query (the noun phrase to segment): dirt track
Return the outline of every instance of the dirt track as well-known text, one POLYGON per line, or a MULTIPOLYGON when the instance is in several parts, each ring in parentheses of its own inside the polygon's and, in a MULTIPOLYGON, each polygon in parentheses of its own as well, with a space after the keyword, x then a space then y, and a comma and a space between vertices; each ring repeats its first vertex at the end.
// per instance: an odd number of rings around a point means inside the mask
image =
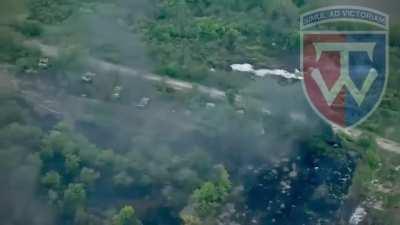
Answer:
MULTIPOLYGON (((103 60, 92 57, 89 57, 87 61, 90 66, 99 71, 103 72, 107 72, 111 71, 116 72, 123 76, 127 76, 136 77, 155 82, 162 82, 171 87, 177 90, 186 91, 196 90, 203 94, 207 94, 214 99, 224 99, 226 96, 225 92, 214 88, 192 83, 175 79, 168 78, 158 75, 144 72, 136 70, 127 66, 119 65, 107 62, 103 60)), ((59 57, 59 49, 56 47, 43 44, 37 41, 30 41, 25 43, 28 45, 39 48, 45 56, 52 57, 59 57)))
MULTIPOLYGON (((376 142, 379 147, 383 150, 394 153, 399 154, 400 154, 400 144, 396 142, 383 138, 378 136, 377 138, 376 136, 376 142)), ((347 135, 351 137, 356 139, 360 137, 363 133, 363 131, 356 129, 344 129, 337 127, 332 127, 335 133, 336 132, 342 132, 347 135)))
MULTIPOLYGON (((97 59, 93 57, 88 58, 88 63, 94 68, 103 72, 112 71, 118 71, 121 75, 141 78, 147 80, 155 82, 163 82, 167 85, 177 90, 188 91, 195 89, 204 94, 206 94, 215 99, 224 99, 226 96, 225 92, 217 89, 175 79, 167 78, 155 74, 147 73, 135 70, 126 66, 110 63, 103 60, 97 59)), ((376 141, 379 147, 383 150, 398 154, 400 154, 400 143, 395 142, 381 137, 377 137, 376 141)), ((26 43, 31 46, 37 47, 41 50, 43 54, 49 57, 56 57, 60 54, 58 48, 51 46, 45 45, 37 41, 31 41, 26 43)), ((333 130, 336 132, 340 131, 354 138, 358 138, 363 132, 359 130, 355 129, 341 129, 337 127, 333 127, 333 130)))

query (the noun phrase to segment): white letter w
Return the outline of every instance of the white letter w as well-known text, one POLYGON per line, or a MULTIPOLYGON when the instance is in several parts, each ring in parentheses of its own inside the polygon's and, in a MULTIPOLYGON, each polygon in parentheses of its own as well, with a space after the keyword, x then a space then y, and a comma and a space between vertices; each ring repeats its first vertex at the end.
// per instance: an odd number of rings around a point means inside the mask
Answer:
POLYGON ((314 69, 311 75, 319 87, 323 95, 329 106, 331 106, 344 86, 345 86, 350 93, 353 97, 358 105, 361 106, 365 98, 367 93, 378 76, 377 72, 374 68, 370 69, 367 77, 363 83, 361 90, 357 88, 350 76, 350 69, 349 65, 350 63, 349 58, 350 52, 366 52, 371 60, 373 60, 373 51, 376 43, 314 43, 314 48, 315 46, 317 56, 316 57, 318 62, 323 52, 340 52, 340 63, 341 67, 339 79, 335 83, 330 90, 327 86, 319 70, 318 69, 314 69))

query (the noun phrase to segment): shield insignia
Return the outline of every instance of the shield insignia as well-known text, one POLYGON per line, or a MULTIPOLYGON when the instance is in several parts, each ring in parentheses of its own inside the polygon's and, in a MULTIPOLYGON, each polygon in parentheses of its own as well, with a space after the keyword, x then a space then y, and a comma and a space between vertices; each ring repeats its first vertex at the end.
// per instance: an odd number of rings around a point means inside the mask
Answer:
POLYGON ((305 29, 305 27, 313 25, 312 21, 317 24, 325 23, 330 20, 337 21, 337 20, 355 22, 354 20, 362 21, 366 18, 370 18, 379 12, 364 8, 346 7, 325 8, 303 15, 302 22, 301 64, 304 77, 303 82, 304 91, 312 107, 325 121, 343 128, 353 127, 364 121, 378 106, 383 96, 388 78, 388 32, 381 27, 387 28, 388 18, 385 14, 375 20, 381 23, 368 20, 367 23, 376 23, 380 30, 363 31, 313 30, 305 29), (345 17, 353 11, 351 19, 345 17), (353 17, 358 14, 360 18, 353 17), (378 19, 382 17, 385 21, 378 19))

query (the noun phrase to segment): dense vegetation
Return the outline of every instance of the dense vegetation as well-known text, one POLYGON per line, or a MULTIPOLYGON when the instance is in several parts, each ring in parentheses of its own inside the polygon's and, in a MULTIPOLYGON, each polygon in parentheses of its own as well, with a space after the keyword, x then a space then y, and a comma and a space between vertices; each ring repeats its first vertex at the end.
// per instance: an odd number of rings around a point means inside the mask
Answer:
POLYGON ((36 20, 45 24, 54 24, 62 22, 68 18, 72 14, 73 10, 73 4, 76 2, 72 0, 28 0, 28 4, 29 14, 28 18, 31 19, 36 20))
POLYGON ((356 199, 362 199, 367 206, 368 206, 369 220, 377 224, 388 225, 398 223, 399 219, 397 213, 394 213, 400 205, 398 187, 400 186, 399 180, 398 165, 400 161, 399 155, 394 153, 384 152, 378 147, 372 135, 367 135, 360 137, 357 141, 343 134, 342 135, 343 144, 348 148, 352 149, 360 153, 361 158, 354 175, 353 181, 353 185, 349 193, 351 198, 356 199))
MULTIPOLYGON (((171 1, 158 1, 158 9, 156 15, 144 22, 142 29, 145 34, 145 39, 149 43, 152 53, 159 64, 157 72, 178 78, 199 81, 211 79, 215 76, 210 70, 211 68, 226 69, 231 63, 248 62, 257 65, 270 66, 275 63, 274 58, 278 56, 285 58, 288 54, 295 53, 298 45, 297 26, 297 17, 298 9, 290 0, 282 1, 196 1, 175 0, 171 1)), ((226 78, 221 84, 226 85, 230 83, 226 78)))
MULTIPOLYGON (((122 205, 119 212, 113 208, 121 205, 116 199, 126 199, 122 202, 134 201, 142 201, 142 204, 158 205, 158 201, 164 202, 169 199, 170 207, 182 208, 193 190, 193 203, 199 215, 208 216, 215 213, 230 192, 231 184, 228 173, 225 168, 220 166, 216 169, 218 175, 215 181, 206 182, 210 166, 204 159, 200 164, 201 153, 192 152, 170 161, 171 154, 167 149, 164 154, 161 149, 149 155, 139 151, 133 150, 126 155, 117 154, 112 150, 103 150, 96 147, 81 136, 73 134, 71 130, 64 125, 59 124, 47 134, 35 125, 36 119, 25 103, 11 96, 1 98, 2 107, 0 136, 1 136, 2 156, 1 169, 6 173, 17 169, 21 163, 39 170, 39 179, 40 187, 37 192, 46 197, 49 205, 56 211, 58 220, 61 224, 95 224, 136 225, 141 224, 133 207, 129 205, 122 205), (97 198, 102 199, 102 205, 108 204, 110 208, 99 208, 97 198), (145 195, 151 196, 151 200, 141 199, 145 195), (170 184, 165 189, 164 184, 170 184)), ((145 215, 142 210, 141 216, 145 215)))

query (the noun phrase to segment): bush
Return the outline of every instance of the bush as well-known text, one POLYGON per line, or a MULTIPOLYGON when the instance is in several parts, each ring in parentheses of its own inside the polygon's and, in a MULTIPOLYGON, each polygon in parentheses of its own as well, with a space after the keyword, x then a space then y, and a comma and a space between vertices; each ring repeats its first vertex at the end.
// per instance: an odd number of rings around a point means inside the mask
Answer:
POLYGON ((6 63, 14 65, 17 64, 18 68, 22 69, 30 67, 35 68, 37 65, 40 55, 40 51, 32 49, 26 47, 21 44, 22 42, 15 33, 11 32, 6 32, 0 31, 0 62, 6 63))
POLYGON ((35 127, 28 126, 24 125, 21 125, 17 123, 13 123, 1 129, 0 130, 0 144, 5 146, 15 144, 13 143, 18 143, 25 146, 26 147, 35 148, 39 146, 40 146, 40 141, 42 134, 41 130, 35 127))
POLYGON ((134 208, 131 206, 124 206, 119 212, 119 213, 112 218, 112 225, 140 225, 142 224, 138 219, 135 212, 134 208))
POLYGON ((29 56, 28 57, 24 57, 19 59, 15 62, 16 67, 17 65, 17 70, 20 72, 36 73, 37 72, 36 68, 38 63, 38 59, 37 57, 29 56))
POLYGON ((293 0, 293 2, 296 6, 301 7, 304 5, 305 5, 305 0, 293 0))
POLYGON ((73 184, 69 184, 67 189, 65 189, 64 194, 64 212, 68 215, 73 215, 76 211, 76 210, 80 209, 86 205, 87 198, 87 194, 83 184, 79 184, 71 183, 73 184))
POLYGON ((60 188, 60 187, 62 183, 62 178, 60 174, 58 172, 54 171, 49 171, 41 178, 41 182, 45 187, 50 188, 56 189, 60 188))
POLYGON ((232 184, 230 180, 229 175, 225 168, 223 166, 219 166, 217 171, 219 176, 215 182, 207 182, 203 184, 200 188, 195 190, 192 196, 194 203, 194 207, 196 212, 200 217, 204 218, 215 215, 217 211, 226 200, 232 189, 232 184))
POLYGON ((43 28, 42 27, 38 22, 34 21, 27 20, 22 22, 21 22, 14 25, 15 30, 23 34, 24 36, 29 37, 36 37, 40 36, 43 32, 43 28))
POLYGON ((30 0, 28 5, 29 11, 29 19, 36 20, 45 24, 57 24, 62 22, 68 18, 72 13, 72 2, 68 0, 30 0))
POLYGON ((400 24, 396 24, 391 27, 390 34, 390 44, 391 46, 400 47, 400 24))
POLYGON ((207 182, 194 192, 193 197, 193 198, 195 202, 195 209, 198 214, 202 217, 205 217, 209 215, 214 215, 216 211, 216 210, 220 205, 220 197, 218 191, 218 190, 215 184, 211 182, 207 182))
POLYGON ((1 108, 0 113, 0 127, 6 126, 13 123, 24 123, 25 121, 23 110, 23 109, 15 100, 9 99, 0 99, 1 108))

